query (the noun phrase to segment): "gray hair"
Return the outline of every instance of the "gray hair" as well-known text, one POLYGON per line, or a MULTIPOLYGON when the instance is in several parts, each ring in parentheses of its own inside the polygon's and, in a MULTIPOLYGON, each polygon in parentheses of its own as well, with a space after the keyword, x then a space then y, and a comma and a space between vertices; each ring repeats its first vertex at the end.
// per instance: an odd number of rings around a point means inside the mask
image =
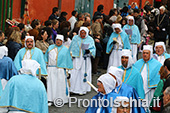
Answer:
POLYGON ((165 94, 166 94, 170 95, 170 86, 165 89, 165 94))

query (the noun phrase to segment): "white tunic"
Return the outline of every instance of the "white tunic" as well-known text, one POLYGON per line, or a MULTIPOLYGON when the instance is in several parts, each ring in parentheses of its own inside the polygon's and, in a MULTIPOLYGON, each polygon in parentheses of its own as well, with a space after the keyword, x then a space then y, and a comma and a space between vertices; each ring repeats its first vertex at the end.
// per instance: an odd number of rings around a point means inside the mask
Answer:
POLYGON ((31 49, 30 49, 28 50, 27 50, 24 56, 23 60, 26 59, 31 59, 31 49))
MULTIPOLYGON (((148 103, 146 104, 150 105, 150 103, 153 97, 155 90, 155 88, 148 88, 148 84, 147 75, 147 64, 145 64, 143 69, 141 73, 143 80, 143 85, 145 93, 145 99, 148 100, 148 103)), ((149 111, 149 108, 145 108, 146 111, 149 111)))
POLYGON ((47 72, 48 73, 47 84, 47 91, 48 101, 53 101, 58 98, 62 99, 65 104, 66 102, 67 104, 69 95, 70 94, 66 95, 66 85, 68 89, 67 79, 65 74, 64 69, 60 68, 58 68, 56 67, 57 59, 56 59, 58 54, 57 49, 56 47, 55 49, 54 49, 49 52, 47 72))
POLYGON ((108 70, 110 66, 114 66, 117 67, 121 65, 121 57, 123 46, 120 35, 117 40, 119 42, 118 46, 117 44, 112 45, 114 46, 109 58, 108 68, 108 70))
POLYGON ((132 58, 134 62, 134 64, 137 60, 137 44, 130 44, 132 51, 132 58))
POLYGON ((165 60, 165 56, 158 56, 158 61, 163 65, 165 60))
MULTIPOLYGON (((71 86, 70 87, 70 92, 72 92, 78 94, 86 94, 86 93, 91 91, 91 86, 87 84, 87 83, 83 81, 85 72, 85 61, 82 54, 82 50, 79 58, 74 58, 73 61, 73 70, 70 71, 71 75, 70 82, 71 86)), ((87 56, 86 61, 87 65, 86 63, 87 69, 86 67, 87 71, 87 76, 86 78, 88 82, 89 80, 90 84, 92 80, 90 79, 92 79, 91 74, 92 71, 91 66, 91 60, 89 56, 88 58, 87 56)))

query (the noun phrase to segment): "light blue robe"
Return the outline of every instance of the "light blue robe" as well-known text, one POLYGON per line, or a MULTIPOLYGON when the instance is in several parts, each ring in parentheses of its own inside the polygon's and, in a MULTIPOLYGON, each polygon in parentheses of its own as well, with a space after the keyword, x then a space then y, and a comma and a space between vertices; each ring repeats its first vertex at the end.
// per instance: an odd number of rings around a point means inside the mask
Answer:
MULTIPOLYGON (((120 84, 122 85, 116 87, 116 89, 111 92, 115 92, 115 90, 119 91, 117 93, 122 96, 128 97, 128 98, 132 97, 132 99, 136 99, 136 100, 140 99, 135 89, 132 87, 124 83, 120 84)), ((145 113, 145 111, 143 107, 132 107, 132 113, 145 113)))
MULTIPOLYGON (((135 44, 139 44, 141 42, 140 37, 140 33, 138 27, 139 26, 133 25, 131 26, 127 24, 125 25, 124 25, 123 29, 125 32, 125 29, 132 29, 132 31, 131 42, 129 43, 135 44)), ((128 36, 129 38, 129 35, 128 36)))
POLYGON ((13 107, 17 109, 29 112, 40 113, 48 113, 48 104, 46 90, 42 82, 36 77, 31 75, 24 74, 22 75, 17 75, 12 77, 8 82, 4 90, 0 99, 0 107, 13 107))
POLYGON ((58 46, 54 44, 55 45, 50 45, 47 50, 45 54, 45 58, 44 56, 45 60, 45 62, 48 63, 48 56, 49 52, 55 48, 56 46, 58 49, 58 53, 59 51, 57 58, 57 65, 55 67, 67 69, 73 69, 73 64, 71 56, 69 51, 68 48, 63 45, 62 45, 58 47, 58 46))
MULTIPOLYGON (((170 54, 164 52, 161 56, 164 56, 166 58, 164 59, 170 58, 170 54)), ((154 55, 158 56, 155 52, 154 55)))
MULTIPOLYGON (((139 71, 138 72, 138 68, 137 70, 134 66, 132 66, 127 69, 126 70, 126 74, 124 80, 125 81, 121 81, 123 82, 134 88, 137 92, 140 98, 143 99, 145 98, 145 94, 143 86, 143 80, 141 75, 139 71)), ((122 68, 120 69, 125 70, 123 66, 119 66, 118 68, 122 68)), ((122 75, 122 80, 123 80, 123 76, 122 75)))
MULTIPOLYGON (((81 45, 82 43, 87 44, 89 44, 89 48, 88 48, 92 57, 95 58, 96 53, 96 49, 94 41, 92 37, 88 35, 87 37, 83 39, 77 35, 73 37, 71 44, 69 48, 70 52, 72 53, 72 57, 80 57, 81 49, 81 45)), ((84 51, 83 52, 84 54, 84 51)))
MULTIPOLYGON (((46 64, 44 60, 44 56, 41 50, 35 47, 36 48, 31 49, 31 57, 32 55, 31 59, 34 60, 35 60, 40 64, 41 70, 41 75, 47 75, 46 64)), ((21 61, 23 60, 24 56, 26 53, 26 51, 29 49, 23 48, 19 50, 14 60, 14 63, 17 69, 18 72, 22 67, 21 61)), ((39 74, 39 71, 37 70, 36 74, 39 74)))
MULTIPOLYGON (((114 37, 118 38, 119 34, 118 34, 114 32, 111 34, 111 35, 107 44, 106 52, 107 54, 111 53, 114 48, 112 47, 114 47, 113 40, 114 37)), ((127 34, 126 34, 123 30, 120 34, 123 44, 123 49, 131 49, 129 39, 127 34)))
POLYGON ((156 88, 158 83, 159 83, 160 79, 159 71, 161 66, 163 65, 158 61, 155 59, 154 58, 150 59, 147 63, 142 59, 138 60, 134 65, 141 73, 143 69, 145 62, 147 65, 147 78, 148 84, 147 82, 148 88, 156 88))

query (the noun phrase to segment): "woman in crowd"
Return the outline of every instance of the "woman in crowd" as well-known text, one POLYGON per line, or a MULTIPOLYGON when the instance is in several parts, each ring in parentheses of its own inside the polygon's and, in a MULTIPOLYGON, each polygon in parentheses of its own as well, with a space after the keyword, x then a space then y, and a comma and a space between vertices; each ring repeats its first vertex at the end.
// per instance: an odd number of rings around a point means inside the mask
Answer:
POLYGON ((48 36, 47 31, 43 30, 41 30, 39 34, 38 39, 36 42, 36 47, 42 50, 42 51, 45 55, 46 50, 48 49, 49 45, 46 41, 48 36))

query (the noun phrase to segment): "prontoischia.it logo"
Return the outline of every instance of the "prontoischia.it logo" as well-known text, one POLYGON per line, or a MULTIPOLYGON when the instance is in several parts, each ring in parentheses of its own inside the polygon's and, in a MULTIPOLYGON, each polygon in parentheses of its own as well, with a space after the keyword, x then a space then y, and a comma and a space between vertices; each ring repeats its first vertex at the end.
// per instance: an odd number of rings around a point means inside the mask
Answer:
MULTIPOLYGON (((128 107, 145 107, 143 108, 150 107, 160 107, 159 104, 160 99, 158 98, 154 98, 153 101, 153 106, 149 106, 148 101, 150 100, 145 99, 141 100, 140 98, 138 99, 133 99, 131 96, 128 101, 126 100, 121 100, 121 103, 119 99, 114 99, 113 101, 113 97, 111 97, 108 99, 104 99, 100 98, 96 99, 78 99, 75 97, 69 97, 68 102, 68 107, 72 107, 73 104, 77 104, 77 107, 90 107, 88 106, 93 107, 119 107, 121 106, 126 107, 130 106, 128 107)), ((59 98, 57 98, 54 100, 54 104, 56 107, 60 107, 64 106, 64 102, 63 99, 59 98)))

